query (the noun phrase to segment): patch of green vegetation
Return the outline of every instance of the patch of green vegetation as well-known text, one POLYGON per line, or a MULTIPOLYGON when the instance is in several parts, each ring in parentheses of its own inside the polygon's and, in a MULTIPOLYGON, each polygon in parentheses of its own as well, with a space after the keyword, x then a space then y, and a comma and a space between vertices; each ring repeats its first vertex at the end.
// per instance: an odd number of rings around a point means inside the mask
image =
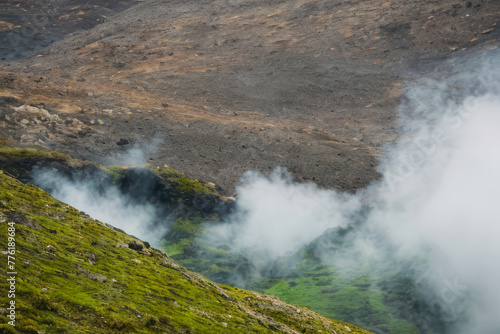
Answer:
POLYGON ((184 247, 188 247, 192 244, 193 240, 192 238, 183 238, 185 239, 181 239, 176 243, 174 243, 168 242, 164 239, 162 243, 162 249, 168 256, 173 257, 176 255, 185 253, 184 252, 184 247))
POLYGON ((119 184, 120 180, 123 179, 125 173, 125 169, 123 167, 116 165, 109 165, 111 166, 107 166, 106 170, 112 177, 112 184, 115 185, 119 184))
POLYGON ((162 243, 162 249, 166 254, 170 256, 178 263, 193 271, 197 272, 216 282, 227 284, 240 275, 246 275, 250 270, 248 261, 242 253, 237 250, 232 249, 227 245, 220 245, 214 246, 209 242, 205 242, 206 232, 203 228, 203 219, 199 216, 192 216, 190 217, 178 218, 172 225, 166 237, 162 243))
POLYGON ((200 216, 186 218, 180 217, 173 222, 168 233, 168 240, 164 239, 162 242, 162 250, 169 256, 174 257, 177 255, 181 255, 189 252, 193 245, 194 238, 201 233, 201 225, 202 221, 200 216))
POLYGON ((296 268, 297 277, 285 278, 278 280, 261 279, 252 288, 265 293, 277 296, 289 303, 306 307, 327 317, 349 321, 376 333, 413 333, 417 328, 404 320, 396 318, 392 313, 392 308, 384 302, 385 293, 374 283, 374 279, 370 277, 370 268, 361 267, 357 273, 347 276, 338 274, 334 267, 327 267, 324 263, 305 258, 296 268))
POLYGON ((201 218, 199 217, 196 217, 188 219, 184 218, 179 218, 175 220, 171 227, 171 229, 183 236, 191 236, 193 237, 201 232, 201 218))
POLYGON ((181 177, 181 173, 171 168, 159 168, 159 167, 156 169, 158 174, 163 178, 173 180, 178 178, 181 177))
POLYGON ((183 198, 190 197, 197 195, 205 195, 209 194, 214 195, 218 195, 215 189, 212 184, 199 182, 198 180, 192 180, 188 178, 183 174, 171 168, 165 167, 163 168, 157 167, 155 168, 150 168, 153 172, 163 180, 167 182, 172 183, 177 191, 183 195, 183 198))
POLYGON ((409 334, 417 334, 419 333, 417 328, 413 325, 403 320, 399 319, 392 319, 388 328, 388 333, 393 334, 398 334, 402 333, 409 334))
POLYGON ((192 180, 186 177, 183 174, 175 180, 176 184, 176 187, 178 191, 184 194, 190 195, 203 194, 216 194, 215 190, 209 187, 208 187, 196 180, 192 180))
MULTIPOLYGON (((351 333, 369 333, 354 326, 324 318, 306 309, 287 305, 276 298, 226 286, 220 287, 197 274, 190 272, 176 264, 162 252, 148 247, 140 241, 90 217, 69 206, 56 200, 38 188, 24 184, 0 172, 0 228, 1 232, 0 249, 7 249, 7 234, 9 223, 14 222, 15 230, 16 312, 15 327, 9 326, 5 308, 9 301, 6 293, 0 294, 0 331, 4 333, 165 333, 248 333, 266 333, 285 332, 291 328, 301 333, 341 331, 348 325, 351 333)), ((0 291, 8 291, 6 270, 0 271, 0 291)), ((6 264, 7 256, 1 255, 6 264)))

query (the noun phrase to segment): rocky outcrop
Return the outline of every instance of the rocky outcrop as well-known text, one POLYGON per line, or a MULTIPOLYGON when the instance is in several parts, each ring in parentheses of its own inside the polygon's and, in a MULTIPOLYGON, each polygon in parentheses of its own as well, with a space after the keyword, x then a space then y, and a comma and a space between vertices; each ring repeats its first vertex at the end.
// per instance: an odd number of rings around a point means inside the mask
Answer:
POLYGON ((9 113, 8 111, 3 114, 6 122, 5 126, 15 128, 20 126, 22 129, 19 136, 15 138, 23 145, 38 145, 48 147, 55 147, 55 142, 63 138, 69 137, 74 139, 83 137, 93 130, 76 118, 72 117, 66 117, 62 118, 58 115, 49 113, 46 109, 28 105, 22 105, 19 107, 13 107, 13 112, 9 113))

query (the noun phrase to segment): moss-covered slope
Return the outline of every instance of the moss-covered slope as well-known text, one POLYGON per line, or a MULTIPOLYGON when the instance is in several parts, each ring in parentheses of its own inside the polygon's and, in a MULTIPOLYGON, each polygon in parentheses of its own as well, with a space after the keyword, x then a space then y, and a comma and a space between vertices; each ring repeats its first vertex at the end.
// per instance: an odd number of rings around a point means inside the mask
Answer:
POLYGON ((273 297, 226 286, 219 286, 177 265, 163 253, 134 238, 92 218, 67 205, 56 200, 40 189, 24 184, 2 172, 0 176, 0 246, 1 254, 0 289, 0 333, 217 333, 280 332, 369 333, 352 325, 323 318, 305 308, 290 306, 273 297), (13 268, 8 268, 8 227, 15 226, 15 251, 13 268), (15 271, 15 298, 8 298, 7 271, 15 271), (10 300, 15 300, 16 312, 15 327, 9 325, 8 308, 10 300))

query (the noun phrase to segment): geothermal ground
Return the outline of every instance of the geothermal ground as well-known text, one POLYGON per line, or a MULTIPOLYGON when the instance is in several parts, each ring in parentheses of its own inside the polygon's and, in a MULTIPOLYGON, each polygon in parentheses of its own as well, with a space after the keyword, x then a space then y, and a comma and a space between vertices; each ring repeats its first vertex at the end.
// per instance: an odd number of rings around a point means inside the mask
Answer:
POLYGON ((0 5, 0 135, 28 146, 46 147, 105 164, 146 162, 160 166, 167 165, 202 181, 216 183, 224 194, 232 194, 241 174, 248 170, 268 172, 278 166, 286 167, 297 181, 310 180, 324 187, 355 191, 379 176, 375 167, 385 144, 398 139, 397 108, 406 84, 419 75, 438 76, 447 70, 439 67, 441 59, 496 47, 499 35, 500 2, 491 0, 401 1, 322 1, 318 0, 270 1, 257 0, 201 1, 23 1, 5 0, 0 5), (145 152, 144 159, 127 161, 125 154, 135 145, 145 152))

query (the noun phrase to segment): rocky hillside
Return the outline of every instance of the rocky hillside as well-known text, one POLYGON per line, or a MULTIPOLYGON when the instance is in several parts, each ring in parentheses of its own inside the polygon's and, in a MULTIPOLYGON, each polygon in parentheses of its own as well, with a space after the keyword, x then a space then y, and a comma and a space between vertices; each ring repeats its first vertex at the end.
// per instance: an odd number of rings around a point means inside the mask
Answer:
POLYGON ((326 319, 302 307, 295 307, 281 302, 278 298, 214 283, 176 264, 162 252, 141 241, 56 200, 40 189, 23 183, 0 171, 0 218, 2 233, 0 245, 4 267, 11 266, 8 271, 0 271, 1 285, 0 332, 5 333, 224 333, 256 332, 261 333, 369 333, 347 323, 326 319))
POLYGON ((297 180, 311 180, 323 186, 352 191, 364 186, 378 176, 375 170, 382 146, 397 137, 395 119, 398 102, 406 83, 422 73, 439 76, 441 58, 468 53, 472 49, 497 47, 500 2, 491 0, 398 1, 320 0, 267 1, 143 1, 76 1, 74 6, 60 5, 49 13, 36 1, 25 8, 9 0, 3 2, 0 14, 0 33, 10 37, 3 48, 11 50, 18 36, 36 43, 50 41, 49 34, 59 30, 61 39, 30 58, 14 60, 9 58, 0 63, 0 134, 24 144, 37 144, 101 163, 115 163, 116 157, 131 147, 159 138, 157 148, 146 153, 146 158, 161 166, 166 164, 195 178, 220 185, 225 194, 231 194, 242 173, 250 169, 266 172, 277 166, 287 167, 297 180))

